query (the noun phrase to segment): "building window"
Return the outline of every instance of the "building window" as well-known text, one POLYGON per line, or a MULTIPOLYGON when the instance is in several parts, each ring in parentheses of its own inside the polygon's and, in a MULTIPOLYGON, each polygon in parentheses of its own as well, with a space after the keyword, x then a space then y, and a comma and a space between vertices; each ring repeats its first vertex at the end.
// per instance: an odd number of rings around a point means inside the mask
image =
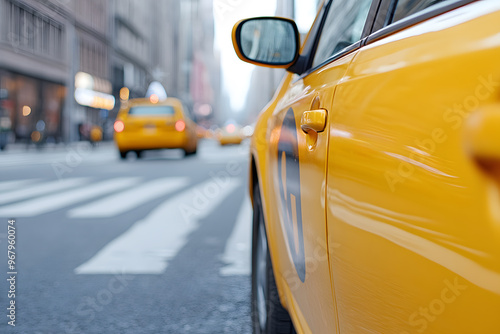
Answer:
POLYGON ((3 31, 0 36, 5 42, 9 43, 17 50, 21 50, 36 54, 58 59, 64 54, 64 26, 60 23, 38 12, 34 9, 26 5, 10 0, 0 0, 2 9, 5 11, 4 21, 1 26, 3 31))

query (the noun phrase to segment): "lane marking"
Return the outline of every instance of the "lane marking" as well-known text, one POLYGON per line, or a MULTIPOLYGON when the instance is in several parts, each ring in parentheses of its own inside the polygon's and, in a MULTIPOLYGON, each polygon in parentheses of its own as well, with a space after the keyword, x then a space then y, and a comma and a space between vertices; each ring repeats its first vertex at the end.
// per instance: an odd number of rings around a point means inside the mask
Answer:
POLYGON ((126 232, 109 243, 92 258, 75 269, 75 274, 162 274, 168 266, 168 261, 175 257, 181 248, 185 246, 189 235, 199 227, 198 221, 211 214, 242 182, 238 179, 230 179, 222 185, 218 184, 214 181, 209 180, 197 185, 166 201, 149 214, 145 219, 137 222, 126 232))
POLYGON ((226 245, 222 259, 226 264, 226 266, 222 267, 219 272, 221 276, 237 276, 241 275, 246 276, 250 275, 251 271, 251 244, 252 228, 253 210, 251 202, 249 198, 245 197, 238 215, 236 223, 226 245))
POLYGON ((39 179, 24 179, 26 180, 22 180, 10 181, 0 182, 0 191, 7 191, 13 189, 19 188, 28 184, 34 183, 39 181, 39 179))
POLYGON ((142 178, 118 178, 106 181, 69 191, 22 202, 6 206, 0 208, 0 217, 31 217, 57 210, 74 204, 83 201, 91 199, 117 191, 129 187, 138 183, 142 178))
POLYGON ((189 182, 188 178, 171 178, 165 178, 157 179, 143 185, 97 201, 91 203, 74 209, 67 213, 70 218, 103 218, 116 216, 136 208, 158 197, 172 193, 186 186, 189 182))
POLYGON ((58 181, 54 181, 40 184, 17 190, 5 193, 0 193, 0 204, 8 203, 35 197, 42 195, 59 191, 78 186, 84 183, 89 180, 86 178, 75 178, 73 179, 67 179, 58 181))

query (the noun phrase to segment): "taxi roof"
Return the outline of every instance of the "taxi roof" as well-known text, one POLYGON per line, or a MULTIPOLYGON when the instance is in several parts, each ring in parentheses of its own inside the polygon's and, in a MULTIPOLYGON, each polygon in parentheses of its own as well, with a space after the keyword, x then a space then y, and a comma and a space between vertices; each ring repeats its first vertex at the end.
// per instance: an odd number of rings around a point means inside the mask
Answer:
POLYGON ((151 102, 150 98, 136 98, 128 100, 126 104, 126 108, 133 107, 133 106, 150 105, 163 105, 178 106, 182 106, 182 102, 179 99, 170 97, 164 100, 162 100, 156 103, 151 102))

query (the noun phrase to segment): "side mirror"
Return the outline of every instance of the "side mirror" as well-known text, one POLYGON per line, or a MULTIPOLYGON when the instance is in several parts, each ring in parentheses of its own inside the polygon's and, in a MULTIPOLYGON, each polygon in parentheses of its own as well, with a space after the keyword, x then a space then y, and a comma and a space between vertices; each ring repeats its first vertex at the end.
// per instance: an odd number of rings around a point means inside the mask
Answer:
POLYGON ((294 64, 299 55, 300 39, 298 30, 294 21, 289 19, 274 17, 261 17, 242 20, 234 26, 232 36, 234 47, 239 58, 243 61, 257 65, 276 68, 287 68, 294 64))

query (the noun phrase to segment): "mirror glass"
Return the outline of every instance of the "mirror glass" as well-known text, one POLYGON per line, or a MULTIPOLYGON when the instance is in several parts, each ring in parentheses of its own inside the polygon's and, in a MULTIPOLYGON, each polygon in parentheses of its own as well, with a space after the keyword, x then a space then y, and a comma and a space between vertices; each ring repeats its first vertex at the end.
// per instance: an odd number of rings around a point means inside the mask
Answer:
POLYGON ((285 65, 294 61, 298 50, 296 31, 294 25, 289 21, 277 19, 261 18, 257 18, 246 21, 242 23, 240 34, 240 41, 241 51, 242 55, 252 61, 273 65, 285 65))

